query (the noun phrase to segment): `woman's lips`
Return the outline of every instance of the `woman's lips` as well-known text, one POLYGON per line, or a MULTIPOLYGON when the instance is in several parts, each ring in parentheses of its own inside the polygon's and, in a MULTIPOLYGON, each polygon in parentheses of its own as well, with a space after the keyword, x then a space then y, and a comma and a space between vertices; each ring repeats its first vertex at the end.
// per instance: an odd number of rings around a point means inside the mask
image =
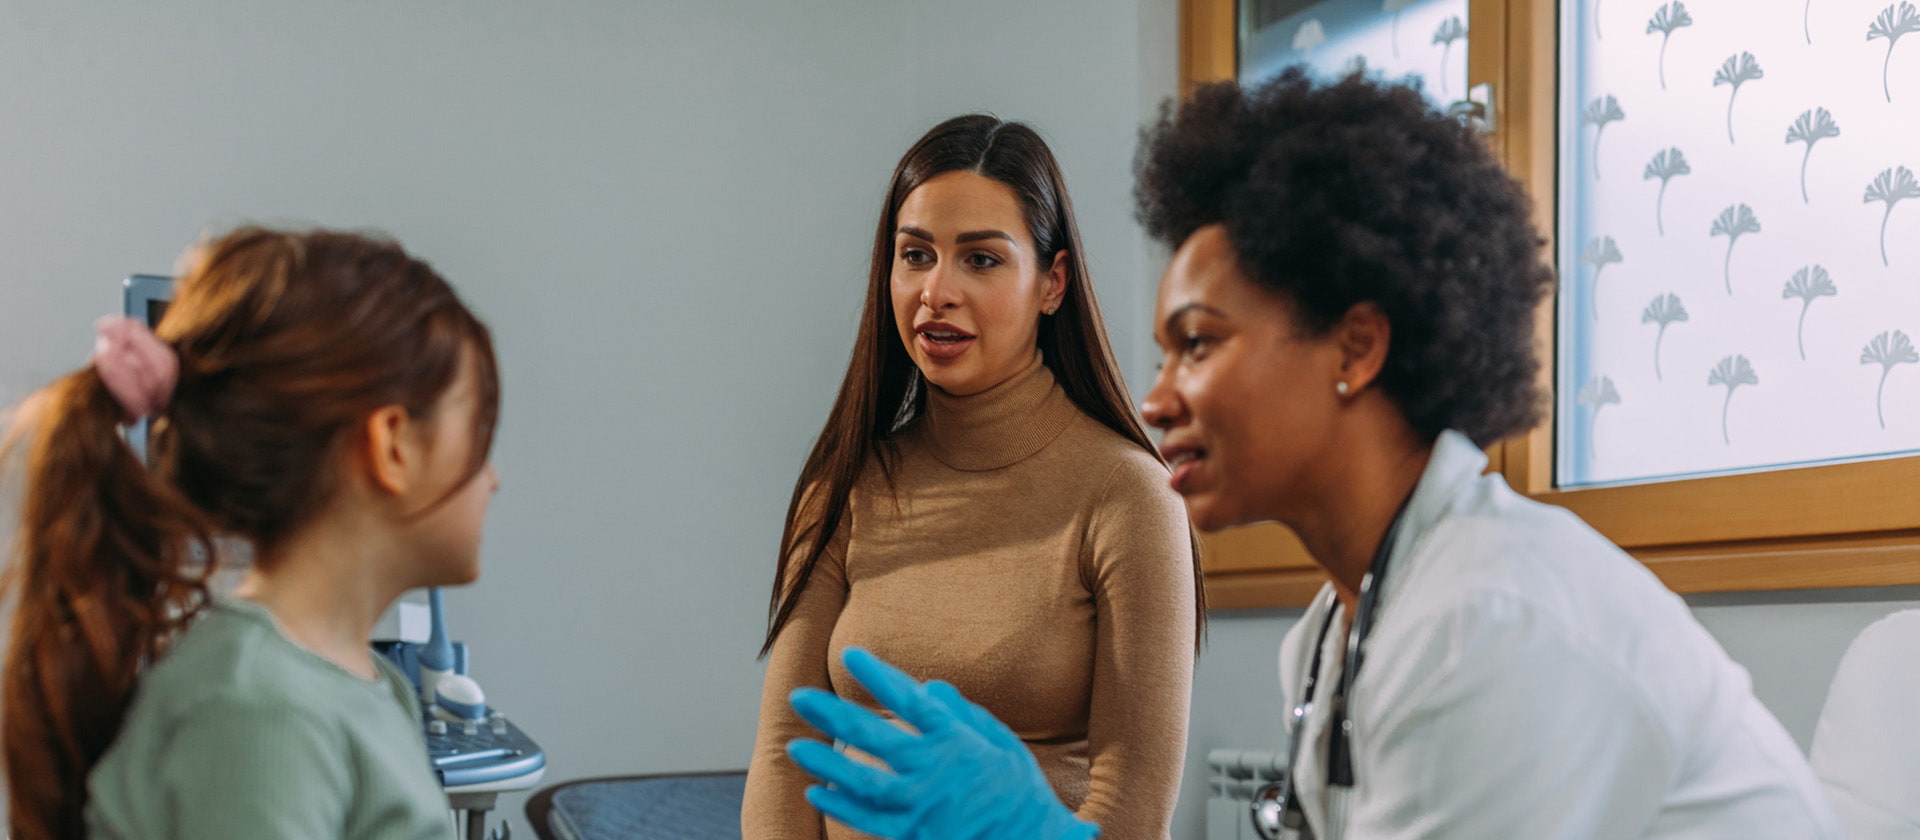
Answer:
POLYGON ((933 358, 942 359, 952 359, 965 353, 977 339, 968 334, 937 329, 923 330, 918 333, 917 340, 923 353, 933 358))
POLYGON ((1204 457, 1204 452, 1193 450, 1180 453, 1170 460, 1172 473, 1168 483, 1176 492, 1185 494, 1189 489, 1204 457))

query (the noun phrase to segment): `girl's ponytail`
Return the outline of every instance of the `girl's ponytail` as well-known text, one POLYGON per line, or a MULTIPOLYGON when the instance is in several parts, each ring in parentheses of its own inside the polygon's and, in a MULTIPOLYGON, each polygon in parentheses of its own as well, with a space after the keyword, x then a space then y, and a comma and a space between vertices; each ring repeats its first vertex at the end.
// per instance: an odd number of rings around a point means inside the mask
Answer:
POLYGON ((11 835, 15 840, 66 840, 83 838, 86 777, 118 732, 142 666, 154 659, 208 600, 207 579, 214 567, 194 547, 211 545, 203 515, 137 459, 119 431, 128 411, 93 366, 56 382, 23 405, 17 430, 24 435, 26 479, 16 556, 6 583, 17 599, 4 670, 1 733, 4 737, 11 835))

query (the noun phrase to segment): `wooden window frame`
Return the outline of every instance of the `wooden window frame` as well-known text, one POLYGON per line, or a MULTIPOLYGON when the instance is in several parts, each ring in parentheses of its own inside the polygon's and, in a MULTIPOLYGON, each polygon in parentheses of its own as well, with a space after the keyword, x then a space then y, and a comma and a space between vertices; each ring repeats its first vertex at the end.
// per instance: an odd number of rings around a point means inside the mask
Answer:
MULTIPOLYGON (((1920 456, 1615 487, 1560 489, 1552 481, 1554 421, 1550 415, 1539 428, 1489 448, 1489 469, 1504 474, 1513 488, 1539 501, 1565 507, 1648 566, 1668 587, 1683 593, 1920 585, 1920 456)), ((1492 83, 1497 121, 1491 145, 1533 197, 1536 223, 1554 254, 1557 146, 1558 0, 1469 0, 1469 86, 1492 83)), ((1208 604, 1221 609, 1306 605, 1326 577, 1291 533, 1279 525, 1263 525, 1204 536, 1208 604)), ((1181 0, 1182 95, 1202 83, 1235 77, 1235 0, 1181 0)), ((1544 358, 1553 359, 1555 301, 1549 300, 1540 310, 1536 330, 1544 358)), ((1543 385, 1552 390, 1554 364, 1542 365, 1543 385)))

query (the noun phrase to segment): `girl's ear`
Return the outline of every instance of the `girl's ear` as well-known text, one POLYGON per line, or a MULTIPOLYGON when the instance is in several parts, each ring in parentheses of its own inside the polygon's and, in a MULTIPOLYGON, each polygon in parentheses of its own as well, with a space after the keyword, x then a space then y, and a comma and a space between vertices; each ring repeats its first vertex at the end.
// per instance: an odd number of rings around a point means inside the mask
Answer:
POLYGON ((354 453, 355 459, 365 462, 372 486, 395 496, 404 495, 409 489, 416 457, 407 441, 411 421, 405 409, 399 406, 386 406, 370 414, 363 423, 359 442, 354 453))

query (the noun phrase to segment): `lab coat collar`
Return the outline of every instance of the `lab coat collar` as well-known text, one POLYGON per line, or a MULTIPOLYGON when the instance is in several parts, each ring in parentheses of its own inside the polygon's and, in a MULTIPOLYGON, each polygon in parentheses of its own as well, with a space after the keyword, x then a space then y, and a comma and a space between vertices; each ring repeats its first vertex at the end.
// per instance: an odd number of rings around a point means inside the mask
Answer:
MULTIPOLYGON (((1406 505, 1394 545, 1389 555, 1385 586, 1375 606, 1382 614, 1411 574, 1407 564, 1427 535, 1446 515, 1463 492, 1481 476, 1487 464, 1487 456, 1462 433, 1450 430, 1441 433, 1435 441, 1426 467, 1406 505)), ((1381 616, 1375 615, 1376 627, 1381 616)))
MULTIPOLYGON (((1447 430, 1436 439, 1427 465, 1409 498, 1389 558, 1385 584, 1376 603, 1376 626, 1412 570, 1407 564, 1427 534, 1434 528, 1485 469, 1487 456, 1463 434, 1447 430)), ((1302 733, 1307 749, 1292 754, 1304 762, 1292 768, 1302 795, 1302 805, 1311 824, 1324 830, 1329 826, 1328 786, 1323 769, 1327 732, 1322 708, 1302 733)), ((1317 630, 1330 614, 1342 609, 1330 584, 1325 585, 1300 619, 1303 640, 1297 654, 1298 668, 1306 668, 1312 657, 1317 630)), ((1345 646, 1340 633, 1332 633, 1327 641, 1329 665, 1321 676, 1323 688, 1337 681, 1345 646)), ((1329 695, 1317 692, 1317 704, 1329 695)))
MULTIPOLYGON (((1425 468, 1402 512, 1400 525, 1388 561, 1387 588, 1382 590, 1380 603, 1384 603, 1405 577, 1402 572, 1405 561, 1426 533, 1432 529, 1451 507, 1462 490, 1484 471, 1487 461, 1486 455, 1463 434, 1448 429, 1437 437, 1425 468)), ((1338 604, 1332 585, 1323 586, 1302 617, 1315 627, 1338 604)))

